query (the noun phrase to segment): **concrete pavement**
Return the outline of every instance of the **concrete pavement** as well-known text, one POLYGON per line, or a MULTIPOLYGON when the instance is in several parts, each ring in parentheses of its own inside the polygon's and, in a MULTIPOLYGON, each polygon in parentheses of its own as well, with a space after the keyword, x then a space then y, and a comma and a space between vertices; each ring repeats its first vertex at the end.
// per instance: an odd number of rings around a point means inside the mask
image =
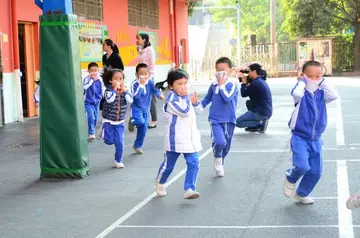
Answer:
MULTIPOLYGON (((148 135, 144 148, 145 155, 134 155, 131 149, 135 134, 126 133, 124 170, 111 169, 114 149, 98 141, 89 144, 91 176, 83 180, 75 181, 39 181, 38 120, 33 120, 0 128, 0 212, 0 237, 104 237, 148 237, 327 237, 360 237, 360 210, 352 212, 346 209, 344 202, 349 194, 360 190, 359 167, 360 140, 357 132, 360 128, 360 110, 357 105, 360 101, 359 89, 360 85, 360 78, 332 78, 341 96, 341 101, 329 105, 328 113, 329 117, 328 129, 324 135, 324 170, 322 179, 312 194, 316 202, 311 206, 303 206, 283 197, 282 190, 284 171, 290 164, 289 146, 290 132, 287 125, 293 106, 289 92, 293 84, 281 79, 269 80, 273 93, 274 113, 266 134, 249 134, 238 128, 235 134, 231 152, 225 162, 225 178, 214 178, 211 153, 207 150, 210 146, 210 133, 206 112, 198 117, 198 125, 202 133, 203 149, 197 188, 201 194, 200 199, 192 201, 183 200, 182 196, 184 160, 180 158, 172 175, 172 182, 167 189, 169 195, 164 198, 153 198, 153 185, 157 170, 163 158, 163 131, 160 119, 158 128, 148 131, 148 135)), ((238 115, 245 111, 245 99, 239 99, 238 115)), ((192 83, 192 87, 203 93, 207 90, 206 86, 192 83)))

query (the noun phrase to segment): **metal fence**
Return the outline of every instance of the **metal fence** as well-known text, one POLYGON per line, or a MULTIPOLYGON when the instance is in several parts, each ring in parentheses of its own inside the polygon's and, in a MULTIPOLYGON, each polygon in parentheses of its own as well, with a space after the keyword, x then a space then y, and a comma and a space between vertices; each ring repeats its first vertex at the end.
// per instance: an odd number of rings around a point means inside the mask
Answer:
POLYGON ((353 42, 345 41, 333 41, 333 54, 332 63, 333 71, 336 72, 350 72, 354 71, 355 66, 354 61, 354 46, 353 42))
MULTIPOLYGON (((281 75, 288 75, 296 73, 299 67, 298 59, 297 42, 287 42, 285 43, 269 44, 247 45, 241 47, 240 61, 240 65, 254 63, 260 63, 268 73, 270 77, 281 75)), ((342 41, 333 41, 333 51, 332 66, 334 72, 339 72, 354 71, 354 46, 352 42, 342 41)), ((203 60, 192 61, 190 62, 193 78, 205 78, 209 79, 215 71, 215 63, 217 59, 222 56, 230 56, 228 55, 224 55, 215 48, 217 47, 207 47, 203 60)), ((233 48, 230 57, 235 64, 237 62, 236 55, 236 48, 233 48)))

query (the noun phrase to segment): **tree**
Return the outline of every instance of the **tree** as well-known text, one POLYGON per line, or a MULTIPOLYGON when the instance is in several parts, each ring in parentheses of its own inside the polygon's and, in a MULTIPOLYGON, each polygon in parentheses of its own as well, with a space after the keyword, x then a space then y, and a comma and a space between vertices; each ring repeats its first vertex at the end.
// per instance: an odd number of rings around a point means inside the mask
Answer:
MULTIPOLYGON (((265 43, 270 41, 270 4, 269 0, 239 0, 241 12, 241 17, 240 21, 241 27, 241 37, 243 38, 249 35, 257 35, 257 42, 265 43)), ((223 22, 229 20, 233 23, 236 28, 237 22, 237 13, 235 9, 216 9, 212 10, 213 16, 213 21, 218 22, 223 22)), ((277 11, 276 15, 277 29, 277 36, 280 41, 288 40, 287 34, 281 31, 280 27, 284 18, 280 11, 281 7, 280 3, 277 3, 277 11)), ((236 0, 219 0, 216 5, 219 6, 236 6, 236 0)))
POLYGON ((286 16, 286 20, 283 22, 282 29, 292 37, 302 37, 332 35, 340 35, 345 29, 354 28, 354 36, 353 40, 354 44, 354 56, 355 70, 360 70, 360 0, 306 0, 308 1, 300 0, 281 0, 283 7, 283 12, 286 16))
POLYGON ((201 3, 197 2, 190 1, 188 4, 188 17, 190 18, 193 14, 195 10, 194 8, 200 6, 200 4, 201 3))

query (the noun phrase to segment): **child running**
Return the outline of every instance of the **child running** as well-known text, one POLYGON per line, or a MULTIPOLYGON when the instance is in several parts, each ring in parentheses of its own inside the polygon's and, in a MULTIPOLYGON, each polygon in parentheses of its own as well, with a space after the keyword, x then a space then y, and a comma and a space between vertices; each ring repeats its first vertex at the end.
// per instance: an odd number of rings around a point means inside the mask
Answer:
POLYGON ((91 140, 95 139, 95 130, 98 119, 98 115, 99 111, 100 103, 103 97, 105 89, 103 82, 100 80, 99 73, 98 64, 94 62, 88 64, 88 76, 84 78, 83 83, 84 95, 85 107, 87 116, 88 126, 88 139, 91 140))
POLYGON ((222 57, 216 61, 216 78, 212 83, 205 98, 201 102, 197 101, 197 96, 196 92, 192 98, 192 102, 196 109, 201 111, 210 103, 211 103, 208 120, 209 120, 211 127, 211 135, 213 143, 212 144, 214 156, 214 168, 217 177, 224 177, 224 160, 230 149, 233 135, 236 123, 236 111, 239 91, 238 86, 238 80, 235 78, 229 77, 232 73, 232 64, 230 58, 222 57))
POLYGON ((123 72, 119 69, 113 69, 110 67, 108 68, 104 67, 103 78, 104 83, 107 87, 105 93, 105 101, 103 107, 102 114, 103 120, 103 130, 102 137, 106 145, 111 145, 115 144, 116 151, 115 154, 115 161, 114 168, 124 168, 123 160, 124 140, 124 121, 127 108, 127 103, 132 103, 133 99, 127 89, 124 85, 124 76, 123 72))
POLYGON ((338 94, 334 87, 326 80, 322 78, 321 64, 316 61, 307 61, 304 65, 301 77, 298 78, 298 82, 293 89, 291 93, 294 99, 295 107, 288 125, 292 131, 292 135, 290 144, 291 148, 292 161, 293 167, 287 170, 283 191, 285 196, 289 198, 293 197, 302 204, 313 204, 314 200, 309 196, 320 179, 322 172, 322 147, 323 143, 321 137, 327 126, 327 119, 326 104, 338 99, 338 94), (302 178, 296 193, 295 188, 297 181, 302 178))
POLYGON ((129 122, 128 127, 129 131, 133 132, 136 125, 137 131, 136 139, 133 146, 134 150, 137 154, 142 154, 143 152, 142 148, 148 127, 149 115, 152 97, 154 95, 160 99, 164 99, 162 92, 156 88, 153 80, 149 80, 149 67, 145 64, 141 63, 136 66, 136 78, 131 85, 131 93, 133 96, 133 102, 131 105, 132 115, 129 122))
POLYGON ((183 153, 187 164, 187 168, 184 185, 185 192, 184 197, 186 199, 196 199, 200 197, 200 195, 196 190, 196 182, 198 174, 199 164, 199 157, 198 152, 202 150, 201 139, 201 135, 197 128, 195 112, 190 100, 188 89, 188 76, 186 72, 181 70, 173 70, 168 73, 167 80, 162 83, 167 82, 171 91, 169 93, 163 108, 165 119, 165 133, 164 140, 165 158, 160 167, 158 172, 156 186, 156 192, 158 196, 166 196, 165 184, 173 169, 177 160, 181 153, 183 153))

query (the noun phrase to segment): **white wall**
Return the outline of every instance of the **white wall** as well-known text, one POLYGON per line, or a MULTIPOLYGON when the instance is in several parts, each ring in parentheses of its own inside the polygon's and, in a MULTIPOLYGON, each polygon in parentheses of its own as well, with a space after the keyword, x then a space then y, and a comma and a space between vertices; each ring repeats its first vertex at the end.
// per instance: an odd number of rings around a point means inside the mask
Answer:
POLYGON ((16 86, 14 78, 14 73, 3 73, 3 83, 4 103, 4 114, 5 124, 18 121, 18 113, 17 115, 18 105, 16 99, 16 86))

